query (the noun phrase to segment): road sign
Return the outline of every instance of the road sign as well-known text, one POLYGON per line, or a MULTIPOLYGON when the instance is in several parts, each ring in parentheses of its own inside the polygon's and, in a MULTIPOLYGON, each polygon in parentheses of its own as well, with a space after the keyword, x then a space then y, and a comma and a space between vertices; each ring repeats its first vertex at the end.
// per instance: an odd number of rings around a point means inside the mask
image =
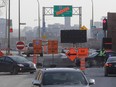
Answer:
POLYGON ((84 26, 83 26, 79 29, 82 30, 89 30, 84 26))
POLYGON ((33 40, 34 53, 36 54, 37 53, 42 53, 42 40, 33 40))
POLYGON ((55 5, 54 8, 54 17, 71 17, 72 15, 72 6, 68 5, 55 5))
POLYGON ((88 48, 78 48, 78 58, 83 58, 88 56, 88 48))
POLYGON ((25 46, 25 45, 23 41, 20 41, 16 43, 16 46, 18 50, 23 50, 25 46))
POLYGON ((70 48, 68 52, 66 54, 68 58, 72 61, 77 57, 77 52, 74 48, 70 48))
POLYGON ((48 40, 48 54, 57 54, 58 52, 58 41, 56 40, 48 40))

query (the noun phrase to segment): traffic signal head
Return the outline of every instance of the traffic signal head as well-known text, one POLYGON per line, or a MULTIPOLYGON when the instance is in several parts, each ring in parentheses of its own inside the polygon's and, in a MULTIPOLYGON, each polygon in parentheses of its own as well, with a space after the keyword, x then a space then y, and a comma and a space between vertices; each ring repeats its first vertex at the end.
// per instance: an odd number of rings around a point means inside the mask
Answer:
POLYGON ((103 30, 107 30, 108 26, 107 25, 107 19, 105 17, 103 20, 103 30))

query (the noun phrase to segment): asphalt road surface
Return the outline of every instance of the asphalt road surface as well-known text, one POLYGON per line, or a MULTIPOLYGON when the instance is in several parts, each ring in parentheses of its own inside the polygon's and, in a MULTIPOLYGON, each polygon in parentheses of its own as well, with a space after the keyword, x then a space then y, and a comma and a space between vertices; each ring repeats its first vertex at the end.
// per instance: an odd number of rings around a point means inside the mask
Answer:
MULTIPOLYGON (((11 75, 7 73, 0 73, 0 87, 31 87, 32 80, 34 79, 35 74, 25 73, 19 73, 19 75, 11 75)), ((91 86, 92 87, 116 87, 116 75, 113 75, 109 77, 104 77, 103 68, 90 68, 85 71, 85 75, 86 75, 88 79, 91 78, 95 79, 96 80, 96 84, 91 86)))

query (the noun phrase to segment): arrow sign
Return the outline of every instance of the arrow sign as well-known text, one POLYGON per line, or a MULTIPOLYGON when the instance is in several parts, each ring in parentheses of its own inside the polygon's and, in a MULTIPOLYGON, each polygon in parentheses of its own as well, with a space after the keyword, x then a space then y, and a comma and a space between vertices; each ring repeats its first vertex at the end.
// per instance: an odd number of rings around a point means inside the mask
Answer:
POLYGON ((74 61, 74 60, 77 56, 77 52, 74 48, 70 48, 68 52, 66 54, 68 58, 72 61, 74 61))

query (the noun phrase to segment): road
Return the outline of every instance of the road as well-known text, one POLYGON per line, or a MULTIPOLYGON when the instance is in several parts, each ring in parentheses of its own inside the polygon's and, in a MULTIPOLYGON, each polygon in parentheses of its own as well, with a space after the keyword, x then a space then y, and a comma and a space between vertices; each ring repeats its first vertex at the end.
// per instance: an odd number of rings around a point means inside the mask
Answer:
MULTIPOLYGON (((3 74, 5 73, 0 73, 0 87, 31 87, 31 83, 34 78, 35 74, 23 73, 24 74, 20 73, 19 75, 10 75, 7 73, 3 74)), ((103 68, 90 68, 85 71, 85 75, 86 75, 88 79, 91 78, 95 79, 96 80, 96 84, 91 86, 92 87, 116 87, 116 76, 112 75, 114 76, 106 77, 104 77, 103 70, 103 68)))
POLYGON ((116 87, 116 75, 111 75, 108 77, 104 77, 104 69, 102 68, 90 68, 85 72, 87 77, 89 78, 87 79, 91 78, 95 79, 96 83, 97 84, 90 86, 93 87, 116 87))

